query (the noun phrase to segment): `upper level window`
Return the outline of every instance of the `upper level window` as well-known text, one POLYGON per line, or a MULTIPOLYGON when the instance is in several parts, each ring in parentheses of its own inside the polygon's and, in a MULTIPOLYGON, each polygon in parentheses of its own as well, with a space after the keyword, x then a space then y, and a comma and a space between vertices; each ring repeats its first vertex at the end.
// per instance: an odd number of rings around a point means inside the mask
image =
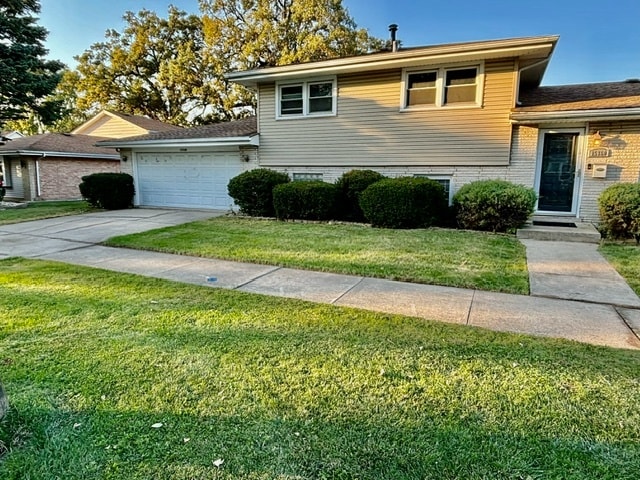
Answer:
POLYGON ((335 115, 336 109, 336 80, 330 80, 307 82, 302 82, 294 84, 282 84, 277 86, 277 92, 278 96, 277 103, 277 118, 301 117, 310 116, 335 115))
POLYGON ((450 106, 479 106, 482 102, 482 66, 454 67, 443 67, 435 70, 405 71, 403 77, 403 92, 402 109, 431 108, 450 106))

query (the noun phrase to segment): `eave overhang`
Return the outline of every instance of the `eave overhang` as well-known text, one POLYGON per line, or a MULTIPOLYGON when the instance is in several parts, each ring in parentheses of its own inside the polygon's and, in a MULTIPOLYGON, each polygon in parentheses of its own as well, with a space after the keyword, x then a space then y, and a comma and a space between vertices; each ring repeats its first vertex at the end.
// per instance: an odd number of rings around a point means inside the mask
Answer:
POLYGON ((512 112, 510 116, 511 122, 515 124, 536 124, 546 122, 572 122, 605 121, 640 120, 640 108, 627 108, 625 109, 608 109, 586 110, 575 110, 543 112, 512 112))
POLYGON ((454 44, 410 49, 322 61, 228 73, 225 78, 250 88, 256 88, 259 83, 294 80, 312 76, 331 75, 393 69, 440 64, 507 58, 518 58, 530 60, 542 60, 550 56, 559 37, 555 36, 536 37, 454 44))
POLYGON ((209 147, 213 148, 217 147, 234 146, 259 146, 259 134, 245 137, 196 138, 178 139, 141 140, 137 141, 122 139, 124 140, 110 140, 100 142, 96 145, 104 147, 129 148, 133 149, 136 148, 159 147, 169 148, 192 147, 209 147))
POLYGON ((112 155, 108 154, 72 153, 68 152, 44 151, 32 150, 6 150, 4 151, 0 151, 0 156, 33 156, 45 158, 50 157, 76 158, 91 159, 119 160, 119 155, 115 154, 112 155))

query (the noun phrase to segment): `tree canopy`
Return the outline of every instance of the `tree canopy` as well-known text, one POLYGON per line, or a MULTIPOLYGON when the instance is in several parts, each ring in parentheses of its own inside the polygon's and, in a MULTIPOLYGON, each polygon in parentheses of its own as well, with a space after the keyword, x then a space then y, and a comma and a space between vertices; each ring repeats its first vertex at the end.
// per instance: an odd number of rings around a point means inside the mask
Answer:
POLYGON ((31 15, 40 12, 40 3, 36 0, 3 0, 0 4, 0 124, 4 124, 6 121, 23 118, 34 112, 47 122, 57 117, 59 113, 59 106, 56 102, 44 100, 55 88, 60 78, 60 73, 64 66, 61 62, 44 59, 48 51, 43 45, 48 33, 46 29, 36 24, 37 19, 31 15))
POLYGON ((194 15, 189 15, 171 5, 167 18, 162 18, 152 11, 142 10, 138 13, 126 12, 124 18, 126 25, 122 32, 107 30, 105 42, 97 43, 75 59, 79 62, 77 69, 79 76, 76 84, 79 94, 76 105, 83 111, 94 111, 105 108, 117 110, 126 113, 145 115, 164 122, 183 125, 208 119, 214 121, 231 119, 241 114, 233 111, 234 107, 250 101, 250 97, 238 87, 229 86, 223 76, 225 66, 217 59, 211 57, 204 39, 201 17, 194 15))
POLYGON ((381 42, 369 36, 364 28, 359 30, 340 0, 201 0, 200 5, 202 16, 189 15, 173 6, 169 7, 168 18, 162 18, 152 11, 125 12, 126 25, 122 31, 108 30, 104 42, 96 43, 78 57, 76 89, 78 93, 77 107, 85 113, 107 108, 127 113, 144 115, 166 122, 183 125, 224 121, 245 116, 255 108, 255 96, 245 88, 227 81, 224 74, 234 70, 255 68, 266 65, 278 65, 358 54, 381 46, 381 42))
POLYGON ((203 13, 206 38, 218 55, 224 55, 233 57, 231 64, 235 69, 251 69, 267 66, 275 66, 362 54, 372 49, 379 49, 382 45, 381 41, 370 36, 365 29, 359 29, 340 0, 201 0, 200 5, 203 13))

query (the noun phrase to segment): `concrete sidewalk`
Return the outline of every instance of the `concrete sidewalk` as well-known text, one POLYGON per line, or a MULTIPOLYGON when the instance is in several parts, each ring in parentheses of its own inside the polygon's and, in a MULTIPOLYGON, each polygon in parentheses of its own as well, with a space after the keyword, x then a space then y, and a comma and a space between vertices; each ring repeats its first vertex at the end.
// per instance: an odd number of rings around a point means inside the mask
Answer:
POLYGON ((108 247, 95 244, 111 236, 176 224, 217 215, 222 212, 179 212, 167 210, 135 209, 112 215, 95 214, 11 225, 0 228, 0 258, 11 255, 45 259, 161 278, 203 286, 223 288, 406 315, 497 330, 569 339, 620 348, 640 349, 640 341, 634 332, 640 335, 640 301, 620 277, 613 275, 595 249, 582 250, 587 244, 573 244, 566 248, 546 242, 526 241, 532 285, 532 297, 391 281, 354 276, 317 272, 108 247), (608 282, 599 297, 588 297, 590 285, 599 283, 595 275, 601 273, 608 282), (583 283, 584 288, 576 289, 575 276, 583 283), (564 270, 561 265, 573 266, 564 270))

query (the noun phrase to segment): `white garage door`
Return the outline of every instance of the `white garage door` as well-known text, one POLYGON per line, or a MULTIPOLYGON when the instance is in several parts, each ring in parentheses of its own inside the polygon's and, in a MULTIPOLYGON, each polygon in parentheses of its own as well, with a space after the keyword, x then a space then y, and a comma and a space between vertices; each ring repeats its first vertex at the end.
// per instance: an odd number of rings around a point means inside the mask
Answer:
POLYGON ((137 192, 139 204, 145 206, 227 209, 233 204, 233 200, 228 196, 227 187, 229 180, 244 170, 237 151, 221 151, 219 152, 185 153, 140 153, 136 155, 137 173, 137 192))

